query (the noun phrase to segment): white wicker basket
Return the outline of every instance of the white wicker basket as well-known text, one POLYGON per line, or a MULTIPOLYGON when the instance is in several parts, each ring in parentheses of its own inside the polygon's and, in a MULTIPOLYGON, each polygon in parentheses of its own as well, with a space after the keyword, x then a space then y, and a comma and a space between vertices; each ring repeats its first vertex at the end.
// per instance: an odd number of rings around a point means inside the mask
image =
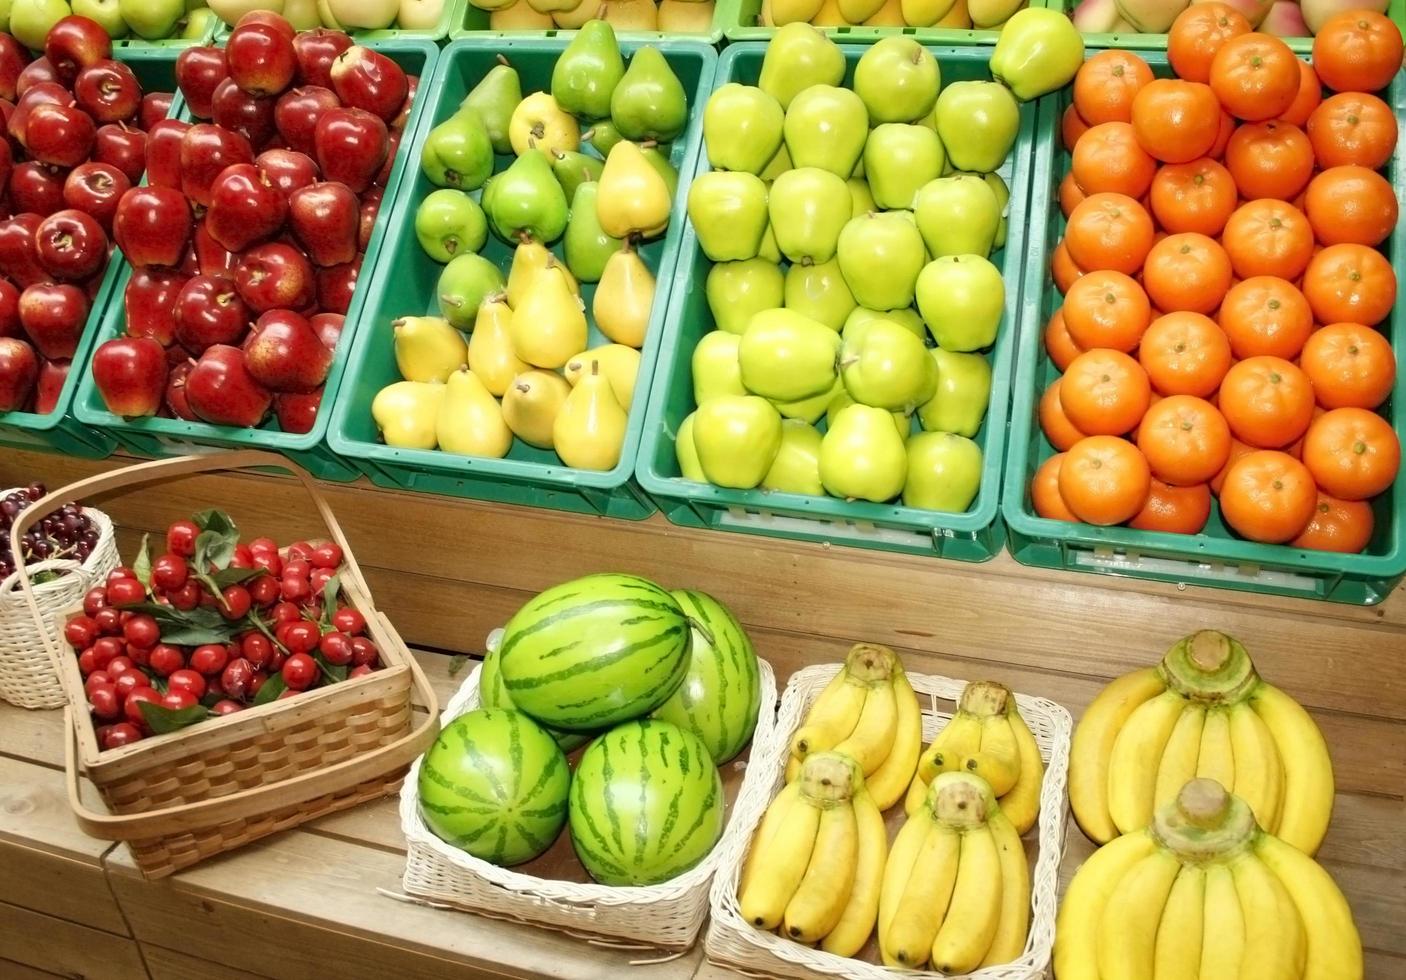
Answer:
MULTIPOLYGON (((833 955, 754 928, 741 915, 737 900, 738 881, 758 818, 727 838, 710 893, 712 921, 704 945, 710 961, 752 976, 808 978, 823 975, 863 980, 892 980, 896 977, 935 977, 938 973, 900 969, 833 955)), ((1038 825, 1038 854, 1033 866, 1032 917, 1025 953, 1013 963, 979 970, 969 976, 983 980, 1034 980, 1045 975, 1053 948, 1058 879, 1067 822, 1067 776, 1072 725, 1068 710, 1046 699, 1016 694, 1018 708, 1035 737, 1046 763, 1038 825)), ((784 692, 770 749, 765 753, 770 770, 756 773, 767 785, 767 804, 782 787, 789 740, 812 702, 840 668, 839 663, 808 667, 793 675, 784 692)), ((922 701, 923 741, 928 744, 950 717, 966 681, 911 673, 906 676, 922 701)))
MULTIPOLYGON (((421 759, 413 763, 401 789, 400 818, 408 849, 403 885, 406 893, 454 908, 554 929, 606 945, 679 953, 689 948, 696 940, 708 910, 708 887, 722 853, 742 849, 769 801, 771 760, 759 758, 759 748, 773 744, 777 695, 774 673, 766 660, 759 660, 761 692, 758 722, 750 754, 725 764, 743 769, 743 777, 718 844, 703 862, 671 881, 653 886, 613 887, 587 882, 548 879, 486 862, 438 839, 426 826, 420 814, 418 784, 421 759)), ((441 726, 479 705, 480 666, 476 667, 442 712, 441 726)))
MULTIPOLYGON (((104 513, 86 506, 82 511, 93 523, 99 534, 98 542, 84 563, 62 559, 26 564, 30 577, 45 571, 58 571, 67 573, 33 588, 42 617, 38 621, 27 604, 16 572, 0 582, 0 699, 21 708, 62 708, 66 700, 40 630, 47 630, 56 637, 61 631, 63 614, 80 602, 89 589, 104 582, 108 573, 120 563, 111 521, 104 513)), ((0 498, 12 491, 0 491, 0 498)))

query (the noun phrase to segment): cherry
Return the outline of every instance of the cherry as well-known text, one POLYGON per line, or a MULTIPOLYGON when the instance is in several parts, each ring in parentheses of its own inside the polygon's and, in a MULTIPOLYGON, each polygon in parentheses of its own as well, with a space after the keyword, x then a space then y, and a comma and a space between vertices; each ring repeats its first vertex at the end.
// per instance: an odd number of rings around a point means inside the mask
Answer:
POLYGON ((88 675, 84 683, 84 688, 85 692, 89 692, 96 687, 113 684, 114 682, 112 676, 105 671, 99 671, 95 670, 88 675))
POLYGON ((64 635, 66 642, 75 649, 81 650, 91 645, 100 634, 95 620, 87 615, 73 617, 65 626, 64 635))
POLYGON ((84 613, 89 617, 94 617, 96 613, 107 605, 106 598, 106 589, 102 586, 96 586, 88 591, 85 595, 83 605, 84 613))
POLYGON ((160 702, 164 707, 177 711, 198 705, 198 699, 187 690, 172 688, 161 698, 160 702))
POLYGON ((291 602, 281 602, 273 607, 272 618, 275 623, 285 623, 294 621, 299 619, 301 615, 297 606, 291 602))
POLYGON ((178 610, 187 611, 194 609, 200 602, 203 592, 198 583, 188 580, 185 584, 169 593, 168 598, 172 606, 178 610))
POLYGON ((225 646, 218 644, 208 644, 197 647, 191 654, 188 667, 202 675, 208 675, 217 674, 223 671, 229 660, 228 652, 225 646))
POLYGON ((122 626, 120 610, 110 607, 104 607, 98 611, 93 620, 100 635, 109 636, 118 634, 121 630, 122 626))
POLYGON ((140 704, 144 702, 159 703, 162 696, 150 686, 139 686, 128 694, 124 703, 124 713, 128 721, 142 729, 146 728, 145 718, 140 709, 140 704))
POLYGON ((216 702, 210 710, 215 716, 224 716, 244 709, 243 705, 236 701, 227 698, 216 702))
POLYGON ((284 600, 291 602, 305 601, 312 595, 312 591, 308 579, 304 577, 298 577, 289 573, 286 568, 281 583, 280 592, 284 600))
POLYGON ((285 578, 290 576, 307 579, 313 567, 309 560, 302 558, 294 558, 284 563, 283 574, 285 578))
POLYGON ((105 580, 105 584, 110 585, 114 582, 124 579, 136 579, 135 571, 125 566, 118 566, 109 572, 105 580))
POLYGON ((254 667, 265 667, 274 651, 274 647, 268 638, 261 633, 255 632, 245 634, 241 642, 242 654, 254 667))
POLYGON ((252 554, 256 556, 263 554, 278 554, 278 545, 274 540, 268 537, 259 537, 250 541, 248 546, 252 554))
POLYGON ((309 653, 318 646, 320 635, 316 624, 305 621, 289 624, 286 629, 283 644, 292 654, 309 653))
POLYGON ((348 673, 348 679, 353 679, 368 675, 374 671, 376 668, 368 664, 364 664, 353 667, 348 673))
POLYGON ((104 671, 115 681, 119 677, 127 673, 134 672, 140 673, 135 663, 129 656, 120 655, 113 658, 108 664, 104 671))
POLYGON ((287 658, 284 653, 275 648, 269 655, 263 667, 267 672, 272 673, 279 671, 287 658))
POLYGON ((352 661, 354 653, 352 641, 347 634, 335 631, 324 634, 319 641, 318 648, 322 656, 328 663, 339 666, 347 665, 352 661))
POLYGON ((375 666, 379 657, 379 650, 373 641, 365 637, 356 637, 352 639, 353 651, 353 662, 358 666, 368 665, 375 666))
POLYGON ((256 697, 270 675, 262 670, 255 670, 252 675, 248 688, 248 696, 252 698, 256 697))
POLYGON ((226 587, 222 592, 222 601, 221 614, 226 620, 233 621, 243 618, 250 610, 252 602, 249 590, 243 586, 237 584, 226 587))
POLYGON ((185 657, 177 647, 163 644, 154 648, 149 657, 149 665, 154 672, 163 677, 167 677, 186 666, 185 657))
POLYGON ((296 696, 302 692, 292 689, 284 689, 276 698, 276 700, 282 700, 291 698, 296 696))
POLYGON ((121 714, 121 705, 118 698, 116 687, 110 683, 93 686, 87 691, 88 699, 92 708, 92 712, 96 717, 106 720, 112 720, 118 718, 121 714))
POLYGON ((287 551, 287 557, 291 559, 309 559, 314 549, 312 545, 305 541, 296 541, 288 546, 287 551))
POLYGON ((335 569, 343 562, 343 552, 338 544, 331 542, 326 542, 317 546, 313 551, 310 560, 313 566, 318 568, 335 569))
POLYGON ((153 585, 168 591, 176 590, 182 587, 187 581, 189 570, 187 563, 182 556, 173 553, 169 553, 159 557, 152 565, 151 578, 153 585))
MULTIPOLYGON (((248 589, 252 601, 261 608, 265 608, 277 601, 281 596, 281 581, 272 574, 257 577, 249 584, 248 589)), ((256 564, 260 558, 256 556, 256 564)))
POLYGON ((281 669, 281 675, 288 689, 294 691, 302 691, 311 686, 318 676, 319 668, 315 660, 305 652, 294 652, 286 660, 281 669))
POLYGON ((97 639, 92 648, 97 669, 105 670, 114 658, 123 654, 127 646, 121 638, 114 636, 107 636, 97 639))
POLYGON ((160 628, 155 618, 147 614, 140 614, 127 621, 123 628, 123 635, 127 642, 136 647, 149 649, 155 646, 160 638, 160 628))
POLYGON ((338 631, 354 637, 364 632, 366 625, 365 617, 356 609, 351 607, 346 607, 336 611, 331 618, 332 625, 338 631))
POLYGON ((250 689, 254 674, 254 669, 248 660, 241 658, 230 661, 224 669, 220 678, 221 685, 228 698, 239 700, 256 692, 250 689))
POLYGON ((81 652, 78 657, 78 663, 80 672, 84 677, 89 676, 97 670, 95 652, 93 648, 89 647, 81 652))
POLYGON ((283 563, 281 557, 276 552, 255 551, 252 560, 253 566, 263 569, 273 576, 280 576, 283 570, 283 563))
POLYGON ((110 581, 107 587, 107 600, 110 605, 120 607, 138 605, 146 600, 146 592, 144 586, 136 578, 123 578, 110 581))
POLYGON ((103 749, 115 749, 140 740, 143 736, 141 730, 135 725, 129 722, 120 722, 108 728, 102 735, 101 744, 103 749))
POLYGON ((325 568, 314 568, 309 577, 309 584, 311 593, 316 596, 321 596, 327 584, 336 574, 333 570, 325 568))
POLYGON ((139 687, 148 686, 148 682, 145 674, 138 670, 133 670, 124 673, 117 677, 114 683, 120 697, 124 699, 139 687))
POLYGON ((132 660, 134 664, 140 667, 145 667, 149 665, 150 649, 135 647, 129 644, 127 649, 126 656, 132 660))
POLYGON ((167 536, 167 551, 179 556, 188 558, 194 555, 196 539, 200 533, 200 529, 193 521, 182 520, 174 522, 168 527, 167 536))
POLYGON ((201 673, 191 669, 181 669, 172 673, 168 679, 168 691, 186 691, 197 701, 204 695, 206 688, 206 682, 201 673))

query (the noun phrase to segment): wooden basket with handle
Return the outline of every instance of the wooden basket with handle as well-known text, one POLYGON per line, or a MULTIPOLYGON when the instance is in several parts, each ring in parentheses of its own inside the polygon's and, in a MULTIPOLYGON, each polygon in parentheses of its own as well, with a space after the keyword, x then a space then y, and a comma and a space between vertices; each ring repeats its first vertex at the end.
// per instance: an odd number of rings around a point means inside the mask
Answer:
MULTIPOLYGON (((142 873, 154 879, 267 835, 396 791, 408 765, 428 748, 438 732, 436 697, 402 640, 373 603, 362 573, 330 508, 307 473, 277 455, 252 450, 143 463, 60 487, 24 514, 38 516, 54 503, 210 471, 276 467, 293 473, 310 496, 332 540, 342 548, 345 562, 339 574, 345 599, 366 617, 368 633, 379 648, 382 668, 372 673, 109 750, 100 750, 75 656, 59 637, 48 636, 47 643, 67 698, 66 761, 69 802, 82 829, 93 837, 127 842, 142 873), (97 788, 111 814, 96 813, 82 801, 79 784, 81 773, 97 788), (412 685, 428 713, 415 725, 412 716, 412 685)), ((20 584, 33 603, 33 585, 21 563, 20 584)), ((22 535, 29 522, 21 516, 12 533, 22 535)))

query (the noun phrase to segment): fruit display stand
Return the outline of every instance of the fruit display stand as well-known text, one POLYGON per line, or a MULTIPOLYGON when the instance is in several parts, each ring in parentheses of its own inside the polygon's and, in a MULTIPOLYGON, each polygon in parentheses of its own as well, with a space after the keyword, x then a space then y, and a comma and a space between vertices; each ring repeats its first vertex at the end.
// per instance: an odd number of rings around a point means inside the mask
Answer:
MULTIPOLYGON (((695 345, 715 325, 703 285, 711 266, 690 223, 684 241, 641 440, 637 471, 640 483, 673 523, 919 555, 935 555, 967 561, 987 561, 1000 550, 1004 535, 999 516, 1000 479, 1015 349, 1022 269, 1026 259, 1029 171, 1035 137, 1035 103, 1022 104, 1019 135, 1000 172, 1010 187, 1007 242, 991 257, 1006 284, 1006 306, 991 357, 993 373, 989 409, 976 440, 984 453, 980 489, 966 513, 946 513, 903 506, 760 490, 735 490, 683 479, 675 452, 675 437, 680 425, 693 409, 691 358, 695 345)), ((716 87, 732 82, 756 85, 766 44, 730 44, 720 59, 716 87)), ((945 82, 985 78, 989 48, 932 48, 945 82)), ((847 63, 847 85, 866 46, 841 44, 847 63)), ((709 171, 707 158, 700 152, 693 171, 695 176, 709 171)))
MULTIPOLYGON (((1059 143, 1059 118, 1069 99, 1068 92, 1044 99, 1031 200, 1036 231, 1031 236, 1022 303, 1019 367, 1015 384, 1002 508, 1009 534, 1009 549, 1017 561, 1031 565, 1179 583, 1192 582, 1221 588, 1369 605, 1381 602, 1406 575, 1406 482, 1400 479, 1372 502, 1376 527, 1363 554, 1342 554, 1251 542, 1235 536, 1224 524, 1216 505, 1204 532, 1195 536, 1050 520, 1036 515, 1028 492, 1032 474, 1054 451, 1041 432, 1037 416, 1039 395, 1058 373, 1042 342, 1043 327, 1061 300, 1050 276, 1049 257, 1065 225, 1057 200, 1057 187, 1070 166, 1070 155, 1059 143)), ((1406 375, 1398 374, 1390 400, 1380 408, 1396 432, 1406 432, 1406 375)), ((1392 316, 1383 329, 1396 350, 1406 349, 1406 296, 1398 295, 1392 316)), ((1395 269, 1406 267, 1406 235, 1400 224, 1385 245, 1395 269)), ((1387 97, 1400 120, 1406 108, 1406 74, 1397 73, 1387 97)), ((1399 152, 1388 166, 1398 199, 1406 192, 1406 169, 1399 152)), ((1145 59, 1159 78, 1171 74, 1165 53, 1144 52, 1145 59)))
MULTIPOLYGON (((471 38, 532 39, 571 38, 577 32, 565 29, 539 30, 494 30, 490 23, 490 12, 479 8, 465 0, 459 0, 458 13, 449 35, 450 39, 471 38)), ((694 40, 716 46, 723 38, 727 20, 724 7, 730 0, 716 0, 711 30, 705 33, 687 34, 656 31, 617 30, 617 37, 623 40, 657 40, 667 38, 679 40, 694 40)))
MULTIPOLYGON (((103 327, 108 302, 120 280, 125 283, 126 264, 115 249, 109 258, 102 282, 92 299, 90 311, 72 361, 74 369, 69 372, 52 412, 43 415, 27 412, 0 413, 0 447, 25 448, 44 448, 70 455, 96 459, 110 455, 117 442, 112 436, 76 419, 71 411, 92 350, 103 327)), ((144 91, 169 91, 174 93, 169 115, 177 116, 184 111, 184 100, 176 89, 175 66, 178 49, 149 43, 145 45, 114 45, 113 58, 132 68, 144 91)))
MULTIPOLYGON (((373 30, 350 29, 346 32, 359 44, 377 41, 400 39, 421 39, 439 42, 448 37, 452 29, 462 21, 467 0, 444 0, 440 14, 435 23, 428 27, 416 29, 405 29, 395 25, 387 29, 373 30)), ((232 30, 232 26, 217 19, 213 33, 214 43, 222 44, 232 30)))
MULTIPOLYGON (((335 351, 315 423, 309 433, 282 433, 272 415, 260 429, 235 428, 172 418, 149 417, 125 419, 108 411, 83 355, 81 376, 72 409, 78 425, 94 430, 136 455, 158 458, 230 448, 268 449, 279 452, 323 480, 355 480, 358 470, 326 449, 324 436, 361 311, 373 283, 381 274, 377 267, 383 251, 382 244, 392 223, 391 208, 386 204, 378 212, 346 321, 345 337, 335 351)), ((429 40, 399 39, 369 42, 368 46, 388 56, 408 72, 428 78, 435 65, 439 49, 429 40)), ((122 295, 133 270, 128 263, 114 263, 115 274, 107 297, 117 299, 107 304, 101 324, 89 344, 123 335, 125 325, 122 295)), ((418 131, 428 99, 421 88, 404 131, 406 135, 389 178, 385 196, 388 202, 408 169, 416 169, 414 147, 418 145, 418 131)), ((187 121, 194 119, 184 106, 179 117, 187 121)))
MULTIPOLYGON (((417 170, 401 183, 390 206, 395 211, 380 264, 360 312, 360 323, 348 358, 344 386, 336 399, 328 432, 328 446, 379 485, 634 519, 646 518, 655 507, 633 480, 634 462, 641 440, 649 383, 667 332, 666 301, 683 241, 686 221, 684 195, 676 195, 667 234, 639 250, 659 283, 642 354, 629 425, 618 464, 606 472, 565 467, 552 450, 536 449, 516 439, 506 459, 475 458, 436 451, 390 447, 381 442, 370 408, 377 391, 399 378, 392 350, 393 321, 398 317, 440 312, 435 287, 442 268, 417 245, 413 224, 417 208, 435 187, 417 170)), ((538 41, 477 38, 455 41, 443 51, 438 69, 427 91, 425 131, 454 114, 464 96, 502 56, 519 72, 524 91, 549 89, 552 68, 570 37, 538 41)), ((669 40, 654 42, 688 93, 689 121, 682 137, 672 143, 671 163, 686 174, 699 147, 703 105, 713 83, 716 54, 702 42, 669 40)), ((483 255, 506 271, 513 250, 491 235, 483 255)), ((649 42, 624 37, 620 46, 627 56, 649 42)), ((606 341, 590 317, 590 348, 606 341)), ((581 293, 587 310, 591 308, 595 285, 585 284, 581 293)))
MULTIPOLYGON (((828 26, 819 28, 839 43, 870 43, 883 37, 897 34, 911 36, 925 44, 946 45, 994 45, 1000 34, 1000 30, 898 27, 883 27, 856 25, 833 27, 828 26)), ((764 26, 759 22, 763 0, 717 0, 717 16, 715 20, 730 43, 741 41, 765 41, 775 34, 777 28, 764 26)), ((1029 0, 1028 6, 1040 6, 1040 0, 1029 0)))

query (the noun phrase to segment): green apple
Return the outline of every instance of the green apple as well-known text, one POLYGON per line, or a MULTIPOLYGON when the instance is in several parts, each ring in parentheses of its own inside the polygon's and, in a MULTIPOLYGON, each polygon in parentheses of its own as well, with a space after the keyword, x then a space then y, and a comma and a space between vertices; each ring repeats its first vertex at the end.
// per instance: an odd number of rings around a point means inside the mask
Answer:
POLYGON ((854 403, 842 409, 832 419, 821 445, 819 468, 822 484, 827 492, 841 498, 885 502, 897 497, 903 489, 907 472, 907 455, 904 441, 895 430, 888 411, 854 403))
POLYGON ((39 51, 43 49, 46 35, 55 22, 72 13, 65 0, 14 0, 10 13, 9 31, 17 40, 32 50, 39 51))
POLYGON ((925 341, 927 336, 926 327, 918 313, 910 307, 886 311, 876 311, 858 305, 851 311, 842 328, 842 336, 845 341, 857 340, 858 336, 869 324, 878 320, 883 320, 903 327, 921 341, 925 341))
POLYGON ((862 102, 851 90, 828 85, 815 85, 800 92, 787 108, 783 129, 785 143, 794 167, 817 167, 831 171, 843 179, 851 177, 860 161, 868 132, 868 115, 862 102))
POLYGON ((856 305, 835 259, 817 265, 792 264, 786 273, 784 287, 784 307, 801 313, 839 332, 856 305))
POLYGON ((784 275, 776 263, 758 257, 740 261, 716 263, 710 269, 706 280, 705 291, 716 328, 741 336, 754 313, 783 306, 784 301, 784 275))
POLYGON ((962 81, 949 84, 939 95, 935 109, 937 131, 954 169, 985 173, 999 169, 1014 145, 1020 122, 1020 110, 1015 98, 1006 87, 995 82, 962 81))
POLYGON ((282 15, 286 0, 207 0, 207 6, 225 23, 232 26, 246 13, 257 10, 262 10, 282 15))
POLYGON ((810 424, 814 424, 825 415, 836 395, 844 391, 842 382, 838 378, 830 389, 805 399, 789 402, 772 400, 773 404, 784 419, 798 419, 810 424))
POLYGON ((886 320, 877 318, 864 324, 843 340, 840 357, 841 376, 848 394, 858 403, 894 411, 908 412, 931 399, 937 383, 937 370, 922 341, 902 326, 886 320))
POLYGON ((864 150, 866 177, 874 202, 883 209, 905 209, 913 207, 918 190, 939 177, 945 165, 945 150, 936 133, 929 128, 913 124, 887 123, 878 126, 870 132, 864 150))
MULTIPOLYGON (((825 415, 827 422, 827 426, 833 426, 836 417, 847 407, 857 404, 840 381, 826 408, 825 415)), ((891 412, 890 414, 894 428, 900 439, 906 441, 912 429, 911 417, 902 412, 891 412)))
MULTIPOLYGON (((316 0, 285 0, 282 15, 296 31, 310 30, 321 26, 316 0)), ((402 29, 414 29, 407 25, 401 24, 402 29)))
POLYGON ((696 405, 702 405, 713 398, 725 395, 745 395, 749 393, 742 383, 738 355, 741 337, 718 329, 705 335, 694 349, 691 360, 694 400, 696 405))
POLYGON ((1081 33, 1062 11, 1028 7, 1017 12, 1003 26, 989 63, 992 76, 1009 87, 1018 100, 1028 101, 1061 88, 1070 83, 1084 62, 1085 50, 1081 33))
POLYGON ((715 262, 738 261, 755 257, 767 228, 768 214, 768 190, 763 181, 755 175, 743 172, 715 171, 701 175, 693 181, 688 193, 687 211, 700 245, 709 259, 715 262))
POLYGON ((400 0, 327 0, 327 5, 333 17, 346 28, 376 30, 389 28, 394 22, 399 12, 400 0))
POLYGON ((432 191, 422 202, 415 213, 414 228, 421 248, 436 262, 447 263, 454 257, 464 252, 477 252, 483 248, 488 234, 487 220, 480 205, 467 194, 454 188, 442 188, 432 191))
POLYGON ((978 353, 961 353, 935 348, 928 352, 936 365, 937 384, 932 398, 918 408, 917 414, 924 430, 951 432, 973 438, 979 431, 989 404, 992 376, 992 370, 985 356, 978 353))
MULTIPOLYGON (((86 17, 99 24, 111 38, 118 39, 125 37, 128 32, 128 25, 121 15, 119 0, 72 0, 72 14, 86 17)), ((0 12, 0 23, 3 23, 3 12, 0 12)))
POLYGON ((902 492, 902 501, 905 506, 929 510, 960 513, 967 511, 979 491, 984 457, 980 447, 970 439, 950 432, 924 432, 912 436, 907 443, 907 473, 902 492))
POLYGON ((217 24, 219 19, 211 9, 205 7, 201 7, 187 12, 180 35, 182 39, 199 41, 204 39, 217 24))
POLYGON ((852 177, 846 182, 852 196, 852 217, 857 217, 869 211, 878 210, 867 181, 863 178, 856 178, 852 177))
POLYGON ((176 25, 185 15, 185 0, 120 0, 120 12, 133 34, 147 40, 158 40, 170 37, 175 33, 176 25))
POLYGON ((769 218, 780 252, 793 263, 820 264, 829 262, 834 256, 840 232, 852 216, 852 198, 844 179, 829 171, 814 167, 800 167, 781 174, 773 183, 767 196, 769 218))
POLYGON ((992 250, 1001 218, 1001 208, 994 192, 982 177, 971 174, 957 174, 930 181, 919 190, 914 205, 914 213, 929 254, 934 258, 949 255, 972 254, 988 256, 992 250))
POLYGON ((858 304, 879 311, 912 306, 916 281, 925 261, 924 245, 915 223, 900 212, 869 212, 848 221, 838 240, 837 255, 842 272, 858 304))
POLYGON ((680 423, 675 440, 675 450, 681 473, 683 479, 693 482, 706 483, 707 479, 699 463, 697 451, 693 439, 693 425, 695 413, 691 413, 680 423))
POLYGON ((709 482, 725 488, 750 489, 759 485, 769 471, 780 448, 782 436, 782 420, 775 408, 762 397, 729 395, 711 399, 693 414, 692 438, 701 471, 709 482))
POLYGON ((807 23, 797 21, 785 25, 775 32, 766 47, 758 83, 759 87, 776 99, 785 111, 796 95, 814 85, 839 86, 845 74, 846 61, 841 49, 825 35, 807 23))
POLYGON ((782 425, 781 444, 772 466, 762 481, 762 487, 771 490, 816 496, 824 495, 825 491, 820 479, 819 464, 822 436, 810 423, 797 419, 784 419, 782 425))
POLYGON ((759 312, 753 316, 741 338, 738 354, 744 386, 754 394, 784 402, 806 399, 830 388, 836 376, 840 337, 835 331, 808 317, 790 310, 778 309, 759 312))
POLYGON ((999 271, 988 259, 978 255, 943 256, 929 263, 918 276, 916 292, 919 310, 938 345, 946 350, 960 352, 975 351, 990 346, 994 341, 1002 318, 1005 297, 1004 284, 999 271))
POLYGON ((915 123, 930 113, 938 96, 941 80, 938 63, 929 51, 911 37, 886 37, 870 47, 860 59, 855 70, 854 89, 863 102, 873 123, 915 123))
POLYGON ((1009 188, 1001 174, 990 172, 983 175, 984 180, 996 195, 1001 215, 993 243, 993 250, 998 250, 1004 247, 1006 242, 1008 221, 1007 216, 1007 207, 1010 196, 1009 188))
POLYGON ((445 0, 400 0, 395 26, 401 30, 428 30, 437 26, 443 12, 445 0))
POLYGON ((704 142, 710 165, 716 169, 742 171, 760 175, 781 147, 784 112, 777 100, 758 87, 729 83, 713 92, 705 106, 703 118, 704 142))

